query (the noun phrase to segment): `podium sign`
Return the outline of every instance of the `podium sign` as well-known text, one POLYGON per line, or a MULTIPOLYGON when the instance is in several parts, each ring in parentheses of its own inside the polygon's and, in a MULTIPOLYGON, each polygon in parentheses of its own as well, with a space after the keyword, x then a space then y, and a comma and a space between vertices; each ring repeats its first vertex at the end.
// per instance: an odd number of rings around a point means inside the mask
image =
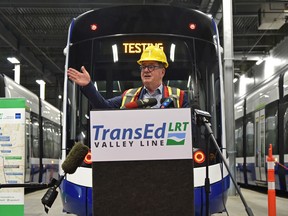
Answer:
POLYGON ((90 122, 93 177, 93 215, 156 215, 193 215, 194 194, 193 179, 191 112, 190 108, 183 108, 181 109, 158 109, 91 111, 90 116, 90 122))
POLYGON ((91 139, 92 161, 120 161, 143 160, 180 159, 191 159, 192 155, 191 124, 190 109, 146 109, 144 110, 99 111, 94 112, 92 111, 90 116, 91 120, 91 139))

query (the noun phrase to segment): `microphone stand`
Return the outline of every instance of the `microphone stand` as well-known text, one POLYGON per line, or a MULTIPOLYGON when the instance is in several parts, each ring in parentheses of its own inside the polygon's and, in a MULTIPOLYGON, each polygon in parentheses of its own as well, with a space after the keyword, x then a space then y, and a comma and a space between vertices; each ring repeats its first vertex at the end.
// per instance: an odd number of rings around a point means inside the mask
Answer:
POLYGON ((65 176, 66 175, 62 176, 61 176, 60 180, 57 181, 57 180, 53 178, 51 182, 49 184, 41 183, 32 183, 6 184, 0 184, 0 189, 5 188, 20 188, 18 187, 25 188, 37 188, 42 189, 49 188, 41 200, 43 205, 44 205, 45 212, 48 213, 49 209, 46 206, 51 207, 56 198, 58 194, 58 191, 56 191, 57 187, 61 184, 61 182, 65 176))
POLYGON ((0 184, 0 189, 3 188, 17 188, 21 187, 26 188, 37 188, 42 189, 47 188, 51 186, 51 183, 47 184, 41 183, 23 183, 19 184, 0 184))
POLYGON ((50 182, 50 183, 46 184, 48 183, 40 183, 34 182, 26 183, 22 183, 6 184, 0 184, 0 189, 3 188, 17 188, 21 187, 26 188, 31 188, 38 189, 36 188, 43 189, 48 188, 55 185, 57 182, 57 181, 54 177, 50 182))
POLYGON ((205 166, 206 171, 205 184, 205 194, 206 196, 205 195, 206 201, 206 216, 209 216, 210 214, 210 191, 211 193, 210 189, 210 185, 209 170, 209 154, 210 156, 209 147, 209 143, 210 141, 208 136, 206 139, 205 149, 206 147, 206 155, 208 156, 208 160, 206 160, 206 166, 205 164, 206 168, 205 166))
POLYGON ((5 188, 17 188, 21 187, 26 188, 37 188, 42 189, 49 188, 48 190, 42 198, 41 201, 44 206, 44 209, 47 214, 49 210, 48 207, 51 207, 57 197, 58 193, 58 191, 56 190, 60 185, 66 174, 62 176, 61 176, 59 180, 57 182, 57 180, 53 178, 51 182, 49 184, 41 183, 32 183, 6 184, 0 184, 0 189, 5 188))
POLYGON ((41 201, 44 207, 45 212, 48 213, 49 210, 56 199, 58 194, 57 188, 58 188, 65 177, 66 176, 66 172, 64 175, 60 176, 60 179, 54 184, 49 188, 42 198, 41 201))
MULTIPOLYGON (((238 187, 236 182, 233 177, 226 161, 222 153, 214 136, 211 128, 211 124, 210 124, 208 119, 206 118, 211 118, 211 116, 208 112, 197 109, 194 109, 194 113, 196 118, 196 123, 203 124, 208 132, 208 134, 213 142, 214 145, 224 164, 235 187, 239 195, 242 202, 245 207, 246 212, 248 216, 254 216, 254 215, 251 209, 247 204, 241 192, 238 187)), ((207 177, 206 176, 205 183, 209 183, 209 178, 207 177), (208 182, 206 179, 208 178, 208 182)), ((206 211, 206 215, 207 213, 209 211, 206 211)), ((207 161, 206 164, 207 165, 208 165, 207 161)), ((206 199, 207 201, 207 196, 206 199)))

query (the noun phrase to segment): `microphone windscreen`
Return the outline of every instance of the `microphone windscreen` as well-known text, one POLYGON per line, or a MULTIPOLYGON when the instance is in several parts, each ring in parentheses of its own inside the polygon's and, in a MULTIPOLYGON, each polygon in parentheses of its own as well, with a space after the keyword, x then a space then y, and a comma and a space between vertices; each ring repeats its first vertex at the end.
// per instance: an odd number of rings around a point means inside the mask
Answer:
POLYGON ((151 107, 156 105, 157 103, 157 99, 155 98, 145 98, 147 99, 139 100, 140 102, 141 100, 141 105, 138 106, 140 107, 149 107, 147 106, 151 107))
POLYGON ((75 143, 65 160, 62 165, 62 168, 64 172, 69 174, 73 174, 76 170, 82 163, 89 150, 88 146, 85 145, 80 143, 75 143))
POLYGON ((124 109, 133 109, 147 107, 151 107, 157 104, 157 99, 153 98, 146 98, 146 99, 134 101, 128 103, 124 105, 124 109))

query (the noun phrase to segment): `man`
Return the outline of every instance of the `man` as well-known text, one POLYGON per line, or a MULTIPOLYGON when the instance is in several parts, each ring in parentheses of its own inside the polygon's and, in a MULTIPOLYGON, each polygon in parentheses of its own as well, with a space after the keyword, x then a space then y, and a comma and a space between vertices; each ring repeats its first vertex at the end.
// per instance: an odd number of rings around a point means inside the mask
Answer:
POLYGON ((141 99, 152 98, 157 98, 157 104, 153 108, 159 108, 161 105, 161 99, 171 97, 173 100, 174 107, 188 107, 188 101, 187 96, 184 91, 176 88, 172 88, 164 85, 163 82, 163 78, 165 74, 165 70, 168 66, 167 58, 164 52, 160 48, 153 46, 148 46, 143 52, 140 59, 136 62, 140 65, 141 77, 143 85, 142 87, 127 90, 120 96, 115 97, 110 99, 105 99, 95 88, 92 82, 89 74, 83 65, 81 68, 82 73, 73 68, 69 68, 67 72, 69 79, 73 81, 80 86, 83 93, 89 100, 93 108, 119 108, 124 107, 127 103, 141 99))

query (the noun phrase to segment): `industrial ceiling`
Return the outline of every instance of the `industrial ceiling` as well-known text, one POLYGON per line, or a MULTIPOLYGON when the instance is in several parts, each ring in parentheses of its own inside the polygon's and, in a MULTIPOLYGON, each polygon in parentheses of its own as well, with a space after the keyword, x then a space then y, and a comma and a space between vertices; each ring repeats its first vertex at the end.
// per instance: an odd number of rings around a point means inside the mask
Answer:
MULTIPOLYGON (((46 100, 60 109, 60 101, 57 96, 62 94, 64 75, 64 68, 65 58, 63 51, 66 45, 68 28, 72 19, 89 10, 94 9, 118 5, 139 4, 163 4, 195 9, 199 10, 212 15, 218 24, 221 41, 223 45, 222 6, 222 0, 128 0, 103 0, 101 1, 82 0, 0 0, 0 73, 7 75, 13 79, 14 75, 13 69, 13 65, 7 61, 7 57, 16 56, 21 60, 21 73, 20 84, 38 95, 39 95, 39 85, 34 81, 37 79, 44 79, 46 83, 46 100)), ((248 72, 258 59, 268 54, 283 38, 288 36, 288 1, 248 0, 233 0, 233 29, 234 73, 240 74, 248 72)))

